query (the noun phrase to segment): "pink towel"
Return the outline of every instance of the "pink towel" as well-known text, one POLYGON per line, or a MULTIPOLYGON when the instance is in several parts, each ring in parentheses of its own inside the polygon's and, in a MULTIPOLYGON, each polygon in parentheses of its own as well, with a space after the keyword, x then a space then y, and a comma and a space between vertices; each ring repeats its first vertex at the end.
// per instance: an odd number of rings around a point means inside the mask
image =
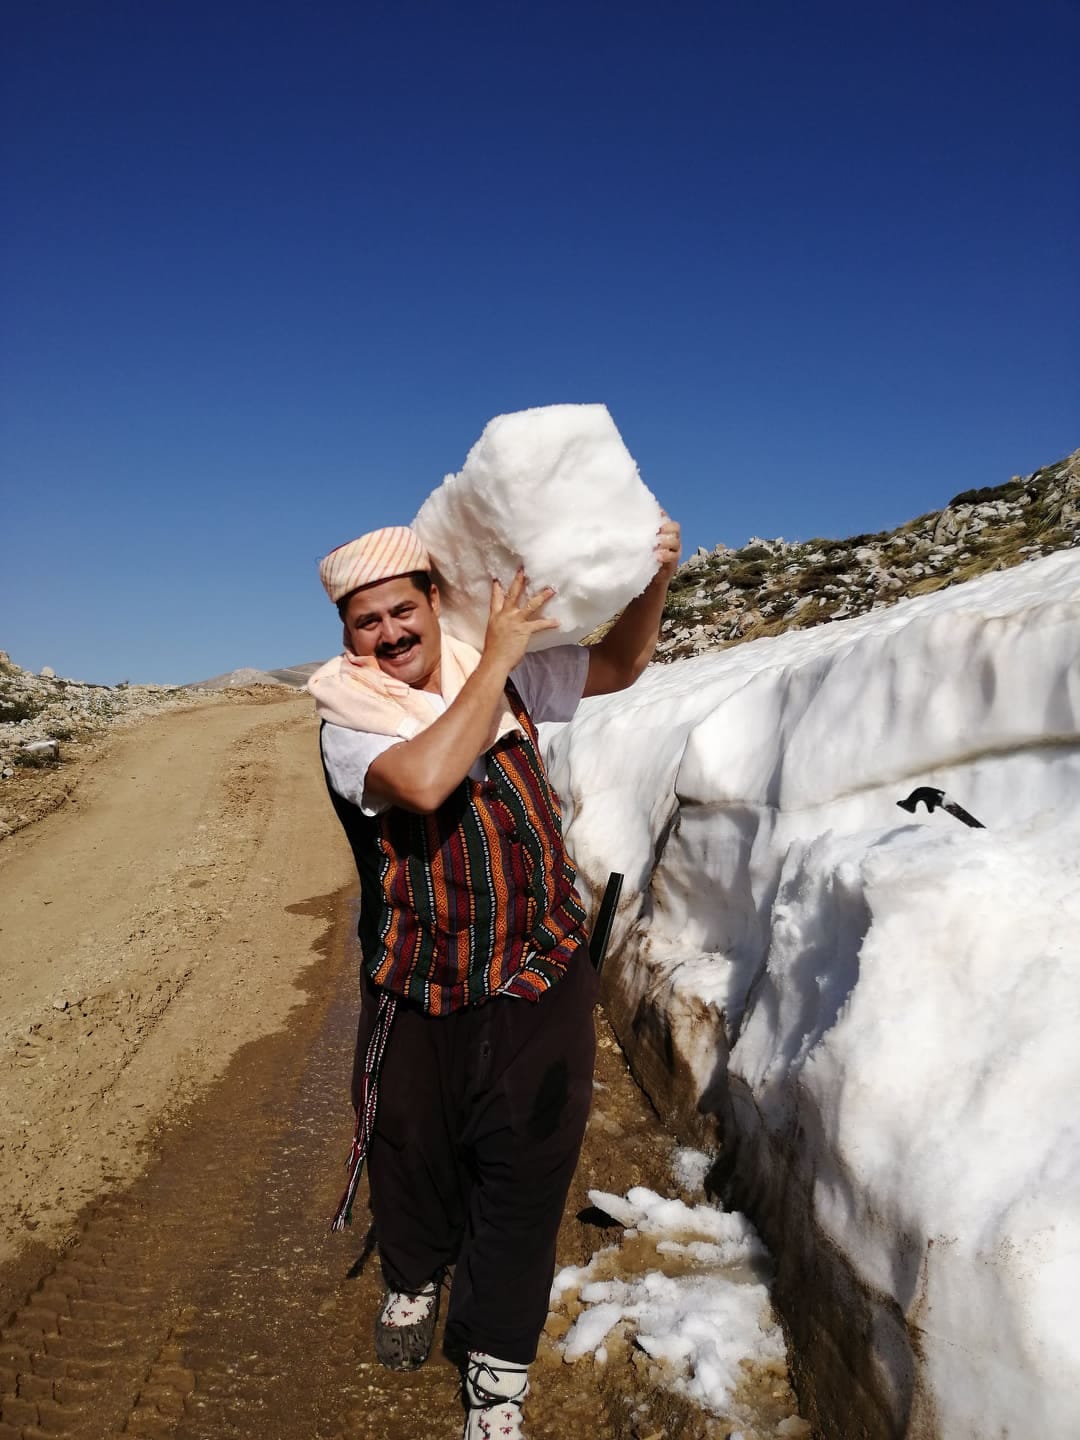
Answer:
MULTIPOLYGON (((306 688, 314 697, 319 718, 349 729, 410 739, 428 727, 438 716, 426 692, 412 687, 382 672, 375 657, 360 657, 348 650, 321 666, 308 680, 306 688)), ((449 707, 481 659, 477 650, 443 632, 441 638, 441 695, 449 707)), ((520 728, 506 703, 497 714, 483 749, 488 750, 499 738, 520 728)))

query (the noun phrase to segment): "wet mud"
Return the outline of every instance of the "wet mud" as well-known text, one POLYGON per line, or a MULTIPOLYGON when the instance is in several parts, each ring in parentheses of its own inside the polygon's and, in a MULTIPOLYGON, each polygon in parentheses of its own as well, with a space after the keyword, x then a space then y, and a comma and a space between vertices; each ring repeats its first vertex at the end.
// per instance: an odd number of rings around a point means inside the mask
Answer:
MULTIPOLYGON (((358 1002, 351 908, 340 893, 309 901, 304 912, 326 924, 319 957, 303 978, 308 997, 283 1029, 240 1050, 222 1079, 153 1142, 155 1154, 137 1182, 87 1208, 62 1254, 32 1247, 0 1275, 0 1440, 38 1440, 55 1434, 97 1440, 119 1437, 268 1440, 451 1440, 462 1432, 458 1370, 437 1344, 429 1364, 411 1375, 388 1373, 375 1361, 371 1325, 382 1290, 363 1188, 352 1231, 333 1236, 327 1227, 342 1185, 351 1127, 347 1093, 358 1002)), ((726 1437, 730 1427, 671 1402, 630 1362, 620 1374, 588 1362, 565 1366, 550 1336, 543 1339, 526 1414, 531 1440, 586 1436, 593 1440, 673 1440, 677 1437, 726 1437)), ((620 1232, 600 1229, 585 1192, 591 1187, 622 1192, 634 1184, 668 1187, 671 1143, 628 1074, 621 1054, 600 1014, 596 1105, 560 1235, 559 1264, 578 1264, 620 1232)))

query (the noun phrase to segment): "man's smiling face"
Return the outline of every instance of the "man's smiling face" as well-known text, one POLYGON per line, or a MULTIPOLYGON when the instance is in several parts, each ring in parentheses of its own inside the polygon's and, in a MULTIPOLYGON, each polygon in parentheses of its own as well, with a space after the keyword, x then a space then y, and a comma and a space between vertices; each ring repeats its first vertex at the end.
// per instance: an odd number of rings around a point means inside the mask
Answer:
POLYGON ((354 592, 347 600, 343 616, 347 646, 360 657, 374 656, 383 672, 415 688, 438 689, 438 669, 441 658, 440 605, 438 592, 434 584, 426 591, 418 588, 411 576, 406 575, 379 582, 354 592))

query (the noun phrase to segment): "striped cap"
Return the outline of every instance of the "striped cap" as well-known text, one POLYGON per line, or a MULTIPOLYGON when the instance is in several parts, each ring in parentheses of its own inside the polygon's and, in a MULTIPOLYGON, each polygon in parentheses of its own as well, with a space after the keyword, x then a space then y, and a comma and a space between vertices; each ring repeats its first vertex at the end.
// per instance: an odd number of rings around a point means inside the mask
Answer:
POLYGON ((331 600, 335 603, 358 588, 412 572, 429 570, 431 564, 428 551, 409 527, 397 526, 376 530, 340 546, 324 557, 319 566, 320 578, 331 600))

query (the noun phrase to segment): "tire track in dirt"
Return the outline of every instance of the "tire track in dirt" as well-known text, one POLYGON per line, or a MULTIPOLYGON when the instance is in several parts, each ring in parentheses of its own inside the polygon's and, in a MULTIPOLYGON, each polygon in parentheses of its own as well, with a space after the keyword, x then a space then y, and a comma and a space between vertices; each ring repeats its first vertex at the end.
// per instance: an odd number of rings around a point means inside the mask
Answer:
MULTIPOLYGON (((244 1047, 221 1082, 188 1109, 182 1121, 163 1135, 156 1161, 130 1189, 91 1208, 71 1249, 50 1269, 0 1333, 0 1440, 55 1432, 84 1437, 171 1434, 197 1382, 179 1340, 199 1314, 215 1314, 214 1292, 227 1272, 229 1255, 257 1218, 271 1224, 260 1196, 291 1117, 307 1054, 325 1019, 329 998, 316 996, 297 1012, 284 1031, 244 1047)), ((304 905, 305 916, 327 923, 337 907, 331 897, 304 905)), ((221 1364, 235 1365, 238 1355, 234 1337, 221 1339, 221 1364)))

